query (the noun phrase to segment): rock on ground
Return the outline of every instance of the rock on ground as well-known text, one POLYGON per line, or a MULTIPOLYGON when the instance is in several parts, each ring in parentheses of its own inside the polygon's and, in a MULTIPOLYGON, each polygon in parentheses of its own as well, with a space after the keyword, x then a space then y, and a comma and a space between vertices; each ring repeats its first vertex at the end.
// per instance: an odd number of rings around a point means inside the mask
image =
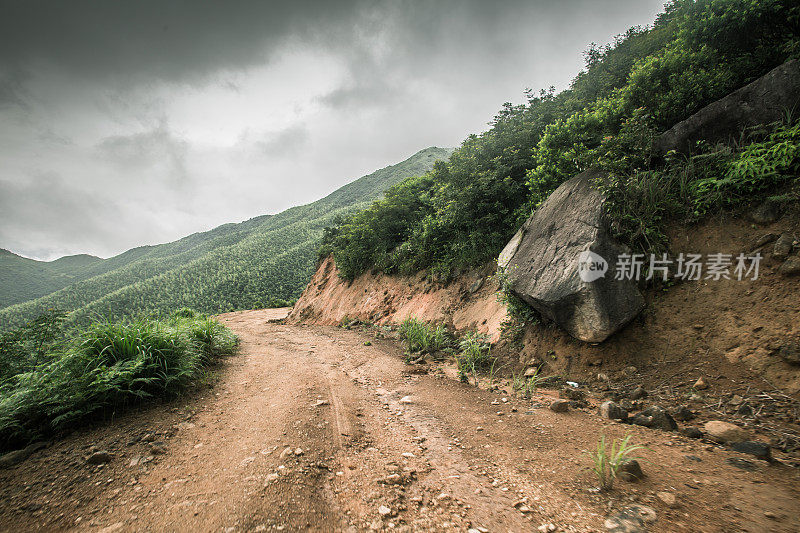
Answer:
POLYGON ((612 401, 606 401, 600 405, 599 409, 600 417, 613 420, 620 420, 625 421, 628 417, 628 412, 623 408, 614 402, 612 401))
POLYGON ((790 60, 769 72, 760 78, 700 110, 685 120, 680 122, 662 134, 654 144, 654 152, 662 155, 673 149, 686 154, 691 151, 698 140, 705 140, 711 143, 726 142, 732 139, 738 139, 744 128, 778 121, 784 118, 786 109, 795 109, 800 107, 800 61, 790 60))
POLYGON ((594 184, 595 180, 603 178, 606 173, 590 170, 576 176, 559 186, 530 218, 505 248, 499 260, 508 279, 511 290, 545 317, 553 321, 574 337, 586 342, 601 342, 633 319, 644 307, 644 300, 634 281, 629 279, 615 279, 620 254, 630 253, 628 249, 614 240, 607 230, 603 211, 605 200, 594 184), (584 280, 579 273, 579 265, 583 266, 584 280))
POLYGON ((749 439, 749 432, 742 428, 734 424, 717 420, 707 422, 704 426, 705 431, 712 439, 728 444, 743 442, 749 439))

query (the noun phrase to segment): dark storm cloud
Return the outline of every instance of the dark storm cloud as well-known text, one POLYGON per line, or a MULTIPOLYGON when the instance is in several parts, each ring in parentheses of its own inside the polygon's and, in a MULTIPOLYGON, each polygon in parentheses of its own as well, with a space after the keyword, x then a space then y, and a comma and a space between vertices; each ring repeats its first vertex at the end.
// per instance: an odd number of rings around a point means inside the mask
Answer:
POLYGON ((565 87, 582 66, 581 53, 591 41, 606 42, 632 25, 650 23, 663 0, 513 0, 490 2, 483 0, 340 0, 283 2, 232 0, 0 0, 0 246, 41 258, 81 252, 109 255, 140 244, 162 242, 219 224, 273 212, 319 198, 348 181, 402 159, 429 145, 456 146, 469 134, 481 130, 505 101, 522 101, 524 88, 565 87))
POLYGON ((281 2, 236 0, 216 1, 176 0, 138 0, 129 2, 97 0, 44 1, 38 0, 3 0, 0 4, 0 64, 26 68, 36 64, 57 67, 82 77, 129 76, 174 81, 185 81, 204 76, 220 68, 237 69, 263 63, 268 58, 271 48, 289 35, 309 32, 318 24, 329 25, 352 16, 360 2, 336 0, 320 2, 306 1, 281 2))

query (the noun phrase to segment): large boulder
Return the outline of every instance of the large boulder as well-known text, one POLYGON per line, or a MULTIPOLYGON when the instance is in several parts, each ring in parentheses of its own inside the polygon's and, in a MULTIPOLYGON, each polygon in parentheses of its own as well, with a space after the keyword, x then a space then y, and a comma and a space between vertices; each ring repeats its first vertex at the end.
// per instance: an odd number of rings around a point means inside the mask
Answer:
POLYGON ((616 279, 618 256, 630 252, 628 248, 616 242, 608 232, 604 212, 605 197, 594 186, 596 179, 604 177, 604 173, 590 170, 576 176, 564 183, 538 208, 504 249, 498 263, 505 273, 511 290, 545 317, 551 319, 574 337, 587 342, 599 343, 621 328, 644 308, 644 300, 633 279, 616 279), (583 270, 579 273, 579 261, 583 270))
POLYGON ((800 106, 800 61, 790 60, 772 70, 760 78, 703 108, 688 118, 676 124, 660 136, 656 141, 654 147, 656 153, 662 155, 673 149, 686 154, 693 149, 697 141, 705 140, 711 143, 722 142, 738 139, 745 128, 782 120, 788 110, 797 110, 800 106))

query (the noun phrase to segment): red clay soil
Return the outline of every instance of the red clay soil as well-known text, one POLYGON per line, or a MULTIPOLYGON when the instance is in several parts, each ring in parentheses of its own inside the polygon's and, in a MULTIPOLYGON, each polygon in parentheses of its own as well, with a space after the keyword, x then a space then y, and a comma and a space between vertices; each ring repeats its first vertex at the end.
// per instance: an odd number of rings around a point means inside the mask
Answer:
POLYGON ((634 502, 653 507, 658 517, 648 530, 657 532, 800 531, 798 470, 779 463, 769 464, 699 440, 599 419, 595 406, 559 414, 547 409, 555 393, 539 390, 528 400, 514 397, 507 382, 492 392, 456 380, 450 367, 404 365, 402 347, 394 340, 373 336, 374 329, 359 331, 326 326, 283 325, 276 310, 231 312, 219 318, 242 337, 241 353, 225 360, 214 388, 204 388, 176 402, 146 409, 71 435, 34 454, 23 463, 0 472, 0 530, 7 531, 433 531, 532 531, 552 523, 556 531, 604 531, 604 517, 634 502), (594 447, 599 436, 617 438, 631 433, 633 442, 648 445, 640 454, 647 478, 637 483, 618 481, 611 492, 598 492, 584 451, 594 447), (113 460, 102 466, 87 465, 85 458, 94 448, 109 451, 113 460), (674 495, 672 507, 656 496, 661 491, 674 495), (752 459, 745 471, 727 460, 752 459))

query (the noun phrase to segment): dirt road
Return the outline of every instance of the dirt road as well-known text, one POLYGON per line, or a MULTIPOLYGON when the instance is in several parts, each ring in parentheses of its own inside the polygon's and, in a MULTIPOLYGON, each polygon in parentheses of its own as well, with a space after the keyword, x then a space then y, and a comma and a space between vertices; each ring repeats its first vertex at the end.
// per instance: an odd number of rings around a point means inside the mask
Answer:
POLYGON ((546 408, 555 394, 542 390, 532 401, 513 398, 510 389, 490 392, 460 383, 447 372, 433 366, 425 373, 404 363, 398 342, 338 328, 290 326, 272 322, 281 312, 267 310, 230 313, 220 319, 242 337, 241 354, 226 361, 216 385, 179 402, 150 408, 72 435, 38 452, 21 465, 0 472, 0 530, 155 531, 354 531, 371 530, 534 531, 551 523, 556 531, 605 531, 604 518, 635 502, 650 507, 658 514, 649 531, 799 531, 800 480, 794 469, 753 459, 751 471, 734 466, 727 460, 744 456, 674 434, 603 421, 592 410, 555 413, 546 408), (598 494, 583 451, 593 447, 601 433, 610 438, 626 435, 649 448, 641 453, 647 478, 639 483, 619 482, 614 492, 598 494), (83 459, 95 449, 108 450, 114 458, 106 464, 91 467, 83 459), (666 491, 677 499, 672 507, 655 496, 666 491))

